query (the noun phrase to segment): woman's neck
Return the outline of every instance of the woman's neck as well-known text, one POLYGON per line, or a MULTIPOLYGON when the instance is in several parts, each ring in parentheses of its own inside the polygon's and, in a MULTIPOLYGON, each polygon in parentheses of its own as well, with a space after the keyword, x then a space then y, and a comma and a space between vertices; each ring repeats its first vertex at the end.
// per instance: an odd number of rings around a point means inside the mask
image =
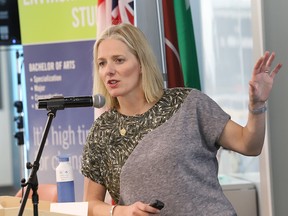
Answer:
POLYGON ((141 115, 142 114, 146 112, 151 108, 154 106, 155 102, 149 103, 147 102, 145 98, 141 99, 143 100, 122 100, 118 101, 119 103, 119 107, 117 108, 118 112, 124 115, 131 116, 141 115))

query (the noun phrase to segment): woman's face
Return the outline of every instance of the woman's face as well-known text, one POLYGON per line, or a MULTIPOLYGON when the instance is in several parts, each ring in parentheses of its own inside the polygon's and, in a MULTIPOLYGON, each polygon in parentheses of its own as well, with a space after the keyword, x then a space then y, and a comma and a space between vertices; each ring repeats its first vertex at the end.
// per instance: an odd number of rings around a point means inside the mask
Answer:
POLYGON ((98 56, 97 63, 99 67, 99 74, 105 86, 109 93, 113 97, 121 97, 132 96, 143 92, 141 84, 141 68, 140 64, 137 59, 129 50, 126 44, 119 40, 115 39, 105 39, 99 44, 98 49, 98 56))

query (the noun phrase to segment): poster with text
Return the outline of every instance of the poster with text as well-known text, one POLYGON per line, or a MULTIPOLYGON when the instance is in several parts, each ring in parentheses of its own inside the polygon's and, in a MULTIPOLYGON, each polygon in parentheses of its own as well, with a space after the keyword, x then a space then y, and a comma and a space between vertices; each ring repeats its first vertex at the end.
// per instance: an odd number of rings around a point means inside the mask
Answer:
MULTIPOLYGON (((21 37, 23 46, 26 87, 27 109, 24 118, 28 126, 29 141, 27 142, 28 154, 28 161, 33 163, 36 157, 48 117, 48 111, 45 109, 38 109, 38 99, 50 99, 55 96, 69 97, 84 96, 91 96, 92 92, 93 78, 93 47, 96 37, 96 10, 97 0, 55 1, 36 1, 18 0, 21 33, 21 37)), ((87 107, 85 108, 66 108, 63 110, 57 110, 56 115, 53 119, 47 138, 40 162, 40 167, 37 173, 39 184, 44 183, 56 183, 56 175, 55 170, 58 164, 58 160, 57 156, 65 154, 70 156, 74 176, 76 201, 82 201, 83 195, 83 177, 80 172, 82 149, 94 118, 94 107, 87 107)))

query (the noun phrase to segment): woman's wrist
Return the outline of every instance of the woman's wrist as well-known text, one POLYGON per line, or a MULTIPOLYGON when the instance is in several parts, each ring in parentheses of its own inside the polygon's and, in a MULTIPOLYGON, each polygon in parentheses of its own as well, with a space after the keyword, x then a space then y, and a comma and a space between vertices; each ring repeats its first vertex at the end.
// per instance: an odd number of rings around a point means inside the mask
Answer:
POLYGON ((264 104, 257 104, 257 107, 256 105, 252 106, 250 105, 248 106, 249 112, 255 115, 261 114, 266 112, 267 109, 266 102, 262 103, 264 104))

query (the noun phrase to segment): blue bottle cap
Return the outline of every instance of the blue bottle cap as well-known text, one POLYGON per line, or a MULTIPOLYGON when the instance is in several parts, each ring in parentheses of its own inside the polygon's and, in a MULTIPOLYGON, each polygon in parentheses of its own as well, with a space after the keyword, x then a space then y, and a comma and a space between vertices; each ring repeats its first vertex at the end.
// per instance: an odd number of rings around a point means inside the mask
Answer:
POLYGON ((60 155, 58 156, 59 162, 65 162, 69 161, 69 156, 67 155, 60 155))

